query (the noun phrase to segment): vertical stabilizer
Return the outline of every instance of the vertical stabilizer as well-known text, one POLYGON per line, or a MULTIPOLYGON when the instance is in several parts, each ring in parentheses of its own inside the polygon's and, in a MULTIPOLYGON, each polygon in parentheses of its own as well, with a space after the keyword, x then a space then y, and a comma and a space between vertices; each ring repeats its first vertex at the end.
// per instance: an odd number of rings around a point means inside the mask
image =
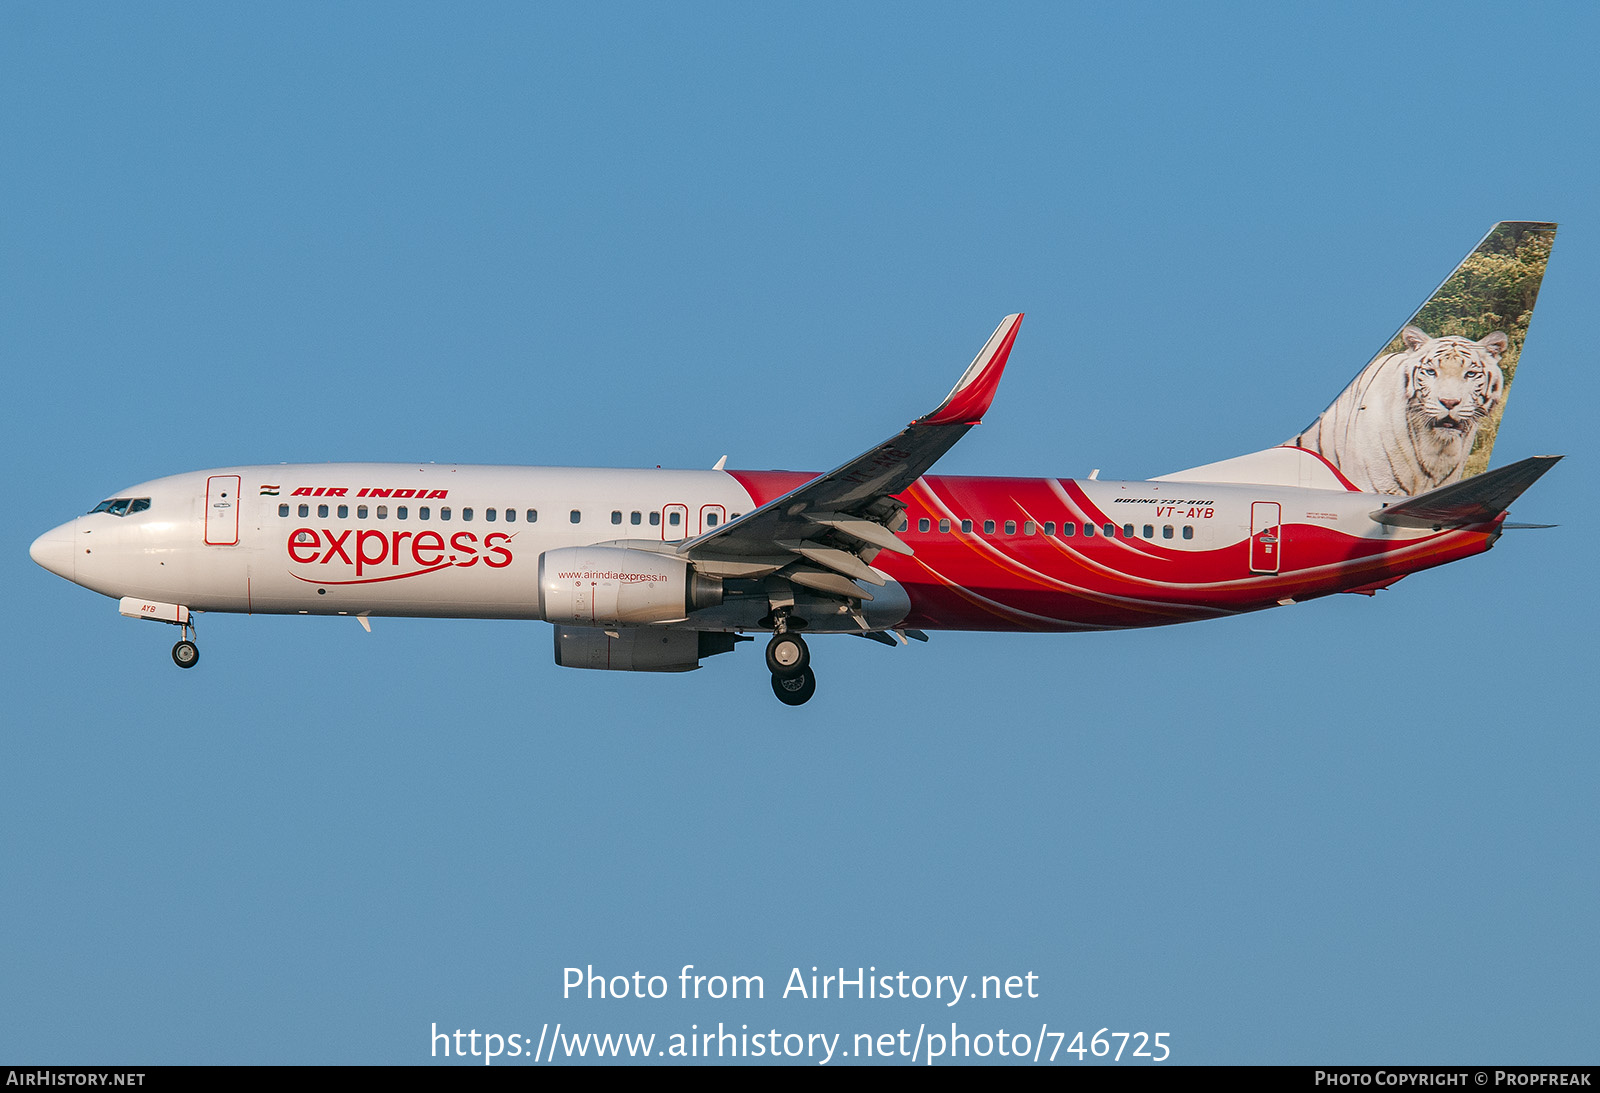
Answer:
POLYGON ((1311 425, 1285 443, 1320 456, 1355 488, 1367 492, 1414 495, 1481 473, 1486 469, 1553 243, 1557 225, 1543 222, 1500 222, 1487 235, 1327 409, 1311 425))

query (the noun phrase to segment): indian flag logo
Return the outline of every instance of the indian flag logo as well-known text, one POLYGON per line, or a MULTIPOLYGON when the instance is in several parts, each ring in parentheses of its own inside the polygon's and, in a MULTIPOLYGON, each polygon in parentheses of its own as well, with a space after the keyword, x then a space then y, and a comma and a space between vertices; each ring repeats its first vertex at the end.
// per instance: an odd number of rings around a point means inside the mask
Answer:
POLYGON ((264 484, 260 486, 260 496, 279 496, 279 485, 268 485, 264 484))

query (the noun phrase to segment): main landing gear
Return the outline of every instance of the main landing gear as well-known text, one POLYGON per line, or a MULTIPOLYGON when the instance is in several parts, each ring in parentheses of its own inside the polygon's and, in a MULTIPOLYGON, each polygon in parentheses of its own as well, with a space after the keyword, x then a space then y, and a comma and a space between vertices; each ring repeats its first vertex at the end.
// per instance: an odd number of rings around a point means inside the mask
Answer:
POLYGON ((775 675, 771 677, 772 689, 777 698, 786 705, 795 706, 802 705, 814 695, 816 688, 815 674, 807 667, 798 676, 786 677, 775 675))
POLYGON ((199 659, 199 653, 197 645, 191 636, 197 636, 191 621, 182 624, 183 630, 183 638, 173 646, 171 655, 175 664, 181 668, 191 668, 197 664, 199 659))
POLYGON ((792 706, 802 705, 814 695, 816 688, 816 678, 809 666, 809 651, 801 635, 782 628, 775 633, 766 650, 766 663, 772 675, 771 683, 774 694, 784 704, 792 706))

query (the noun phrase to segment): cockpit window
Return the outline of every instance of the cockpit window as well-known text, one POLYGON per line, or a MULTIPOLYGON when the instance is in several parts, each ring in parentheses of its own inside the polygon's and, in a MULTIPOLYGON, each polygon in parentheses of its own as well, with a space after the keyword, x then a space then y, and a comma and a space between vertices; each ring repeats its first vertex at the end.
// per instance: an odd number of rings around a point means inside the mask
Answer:
POLYGON ((150 506, 150 498, 112 498, 104 501, 91 510, 90 514, 104 513, 119 517, 148 510, 150 506))

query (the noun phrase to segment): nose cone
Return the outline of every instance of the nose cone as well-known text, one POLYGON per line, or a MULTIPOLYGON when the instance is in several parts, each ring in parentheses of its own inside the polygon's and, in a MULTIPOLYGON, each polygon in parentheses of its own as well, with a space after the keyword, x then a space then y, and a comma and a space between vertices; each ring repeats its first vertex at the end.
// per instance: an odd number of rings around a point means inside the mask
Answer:
POLYGON ((75 546, 73 534, 76 522, 72 521, 51 530, 37 538, 30 546, 30 557, 38 564, 51 572, 69 580, 75 580, 75 546))

